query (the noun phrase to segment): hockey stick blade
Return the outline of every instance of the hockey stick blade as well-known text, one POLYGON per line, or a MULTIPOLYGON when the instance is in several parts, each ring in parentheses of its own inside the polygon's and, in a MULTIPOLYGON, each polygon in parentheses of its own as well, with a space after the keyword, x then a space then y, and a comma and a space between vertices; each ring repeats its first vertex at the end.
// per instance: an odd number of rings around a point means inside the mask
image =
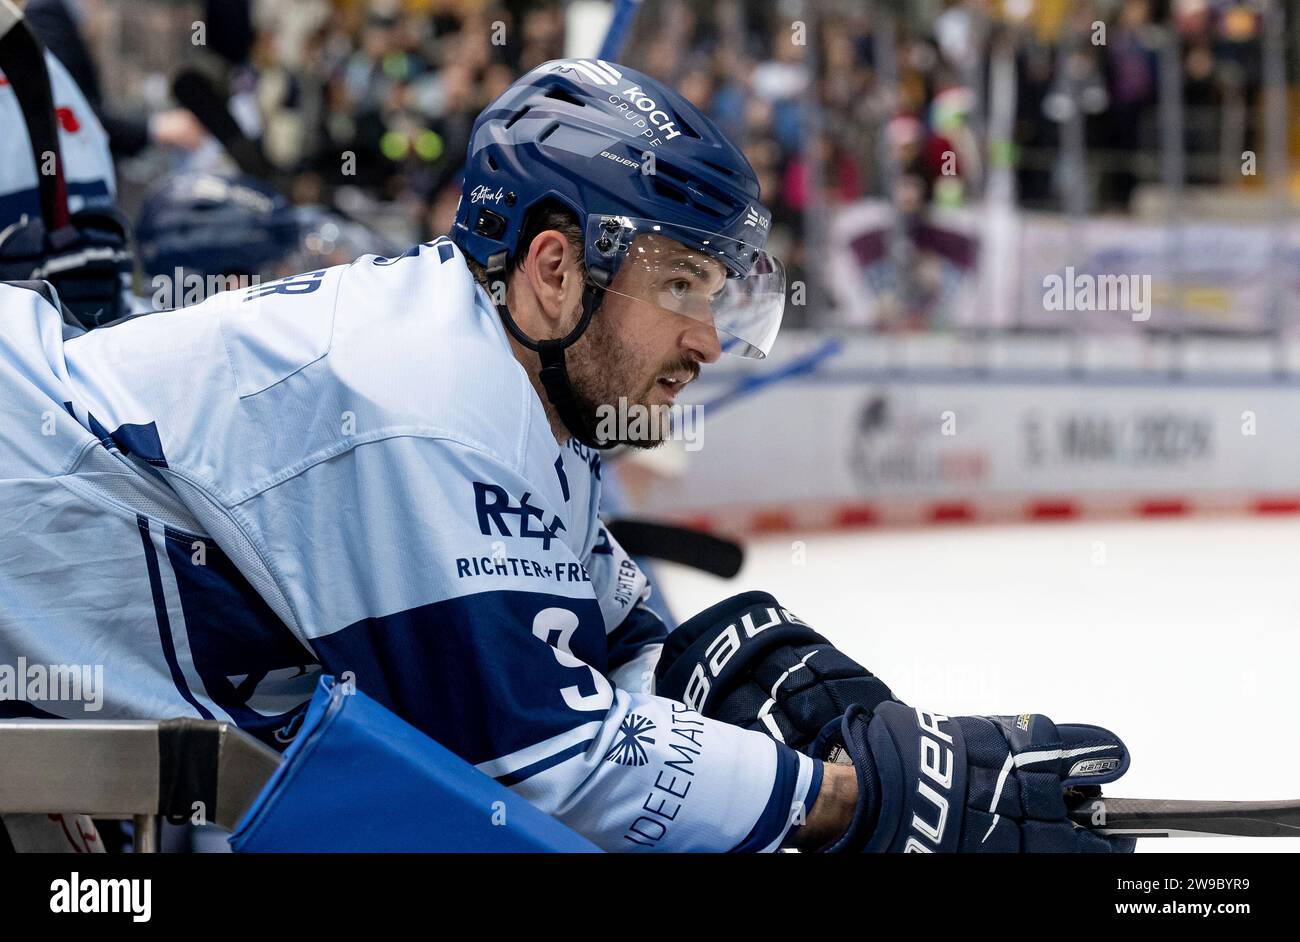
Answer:
POLYGON ((1268 801, 1222 801, 1145 799, 1100 797, 1087 799, 1068 813, 1072 822, 1100 833, 1136 837, 1203 837, 1226 836, 1270 837, 1300 837, 1300 800, 1268 801))
POLYGON ((735 577, 743 563, 744 551, 738 543, 698 531, 672 525, 624 518, 607 521, 607 529, 629 555, 648 557, 687 566, 724 578, 735 577))

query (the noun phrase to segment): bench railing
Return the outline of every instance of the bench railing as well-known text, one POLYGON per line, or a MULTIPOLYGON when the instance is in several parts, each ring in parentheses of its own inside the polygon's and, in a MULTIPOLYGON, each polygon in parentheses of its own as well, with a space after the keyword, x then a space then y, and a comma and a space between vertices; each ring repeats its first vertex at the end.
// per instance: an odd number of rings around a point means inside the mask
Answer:
POLYGON ((0 813, 46 813, 77 812, 105 818, 131 817, 135 823, 135 851, 152 852, 157 849, 157 825, 159 817, 201 815, 204 821, 232 831, 282 761, 280 754, 227 722, 182 719, 155 721, 0 719, 0 813))

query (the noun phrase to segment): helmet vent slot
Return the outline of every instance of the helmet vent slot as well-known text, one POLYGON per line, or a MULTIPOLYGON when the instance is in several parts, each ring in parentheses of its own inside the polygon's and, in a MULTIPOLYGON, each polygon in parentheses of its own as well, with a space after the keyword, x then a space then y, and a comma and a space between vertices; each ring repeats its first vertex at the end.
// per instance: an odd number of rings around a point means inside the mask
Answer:
POLYGON ((512 127, 529 112, 531 106, 525 106, 517 112, 506 122, 505 127, 508 129, 512 127))
POLYGON ((580 107, 585 107, 586 103, 565 89, 556 87, 547 90, 546 97, 552 99, 565 102, 580 107))
POLYGON ((668 162, 664 161, 656 162, 656 173, 669 177, 674 180, 686 183, 690 183, 690 177, 680 169, 668 162))
POLYGON ((734 199, 724 192, 706 183, 697 181, 694 185, 696 191, 702 199, 707 200, 710 207, 715 207, 722 212, 729 212, 735 205, 734 199))
POLYGON ((686 192, 678 187, 662 180, 658 175, 652 177, 652 185, 655 191, 659 194, 684 205, 690 205, 690 200, 686 192))
POLYGON ((708 184, 701 181, 689 179, 680 169, 664 163, 659 163, 654 178, 654 189, 662 195, 702 210, 711 215, 718 217, 729 215, 734 210, 734 201, 727 194, 708 184))
POLYGON ((714 203, 718 204, 717 208, 725 212, 727 207, 731 206, 734 201, 728 194, 707 182, 693 178, 680 168, 665 162, 658 162, 656 171, 658 175, 665 176, 689 190, 714 203))
POLYGON ((732 177, 738 175, 736 170, 708 161, 704 161, 705 166, 725 176, 732 177))
POLYGON ((702 141, 702 136, 698 133, 680 112, 674 115, 674 120, 678 128, 689 137, 702 141))

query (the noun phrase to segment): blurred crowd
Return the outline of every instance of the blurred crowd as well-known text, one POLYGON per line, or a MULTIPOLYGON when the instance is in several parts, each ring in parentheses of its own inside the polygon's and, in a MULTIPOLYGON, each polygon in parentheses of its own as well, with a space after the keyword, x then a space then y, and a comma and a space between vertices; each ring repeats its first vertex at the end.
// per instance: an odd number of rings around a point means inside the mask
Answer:
MULTIPOLYGON (((934 206, 962 206, 982 194, 992 167, 1012 167, 1020 205, 1054 210, 1127 211, 1140 184, 1160 180, 1162 49, 1172 49, 1181 119, 1187 182, 1240 184, 1240 154, 1260 138, 1262 4, 1265 0, 711 0, 646 0, 622 61, 676 85, 742 145, 762 180, 765 199, 774 210, 773 246, 799 280, 830 209, 863 199, 884 200, 915 214, 934 206), (997 126, 992 63, 1002 58, 1014 67, 1014 103, 1004 133, 997 126)), ((352 188, 378 204, 414 238, 447 231, 456 203, 459 167, 473 120, 517 76, 545 60, 565 56, 571 6, 558 0, 223 0, 218 4, 171 0, 64 0, 125 10, 127 22, 146 22, 141 10, 171 11, 183 23, 194 13, 248 25, 243 40, 226 29, 223 70, 259 134, 267 158, 290 178, 295 201, 322 202, 337 188, 352 188)), ((111 34, 101 42, 101 57, 114 54, 111 34)), ((173 55, 177 66, 194 52, 180 47, 173 55)))

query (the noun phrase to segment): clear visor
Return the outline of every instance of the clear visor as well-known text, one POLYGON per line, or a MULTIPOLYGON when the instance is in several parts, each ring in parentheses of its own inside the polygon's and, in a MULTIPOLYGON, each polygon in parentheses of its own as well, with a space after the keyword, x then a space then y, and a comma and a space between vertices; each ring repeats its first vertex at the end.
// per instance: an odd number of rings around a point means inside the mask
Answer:
POLYGON ((586 235, 588 249, 617 273, 605 290, 713 326, 724 352, 751 358, 765 358, 770 351, 781 323, 785 299, 785 278, 782 264, 757 246, 715 233, 636 218, 593 214, 587 218, 586 235), (749 265, 748 275, 736 276, 723 261, 749 265))

